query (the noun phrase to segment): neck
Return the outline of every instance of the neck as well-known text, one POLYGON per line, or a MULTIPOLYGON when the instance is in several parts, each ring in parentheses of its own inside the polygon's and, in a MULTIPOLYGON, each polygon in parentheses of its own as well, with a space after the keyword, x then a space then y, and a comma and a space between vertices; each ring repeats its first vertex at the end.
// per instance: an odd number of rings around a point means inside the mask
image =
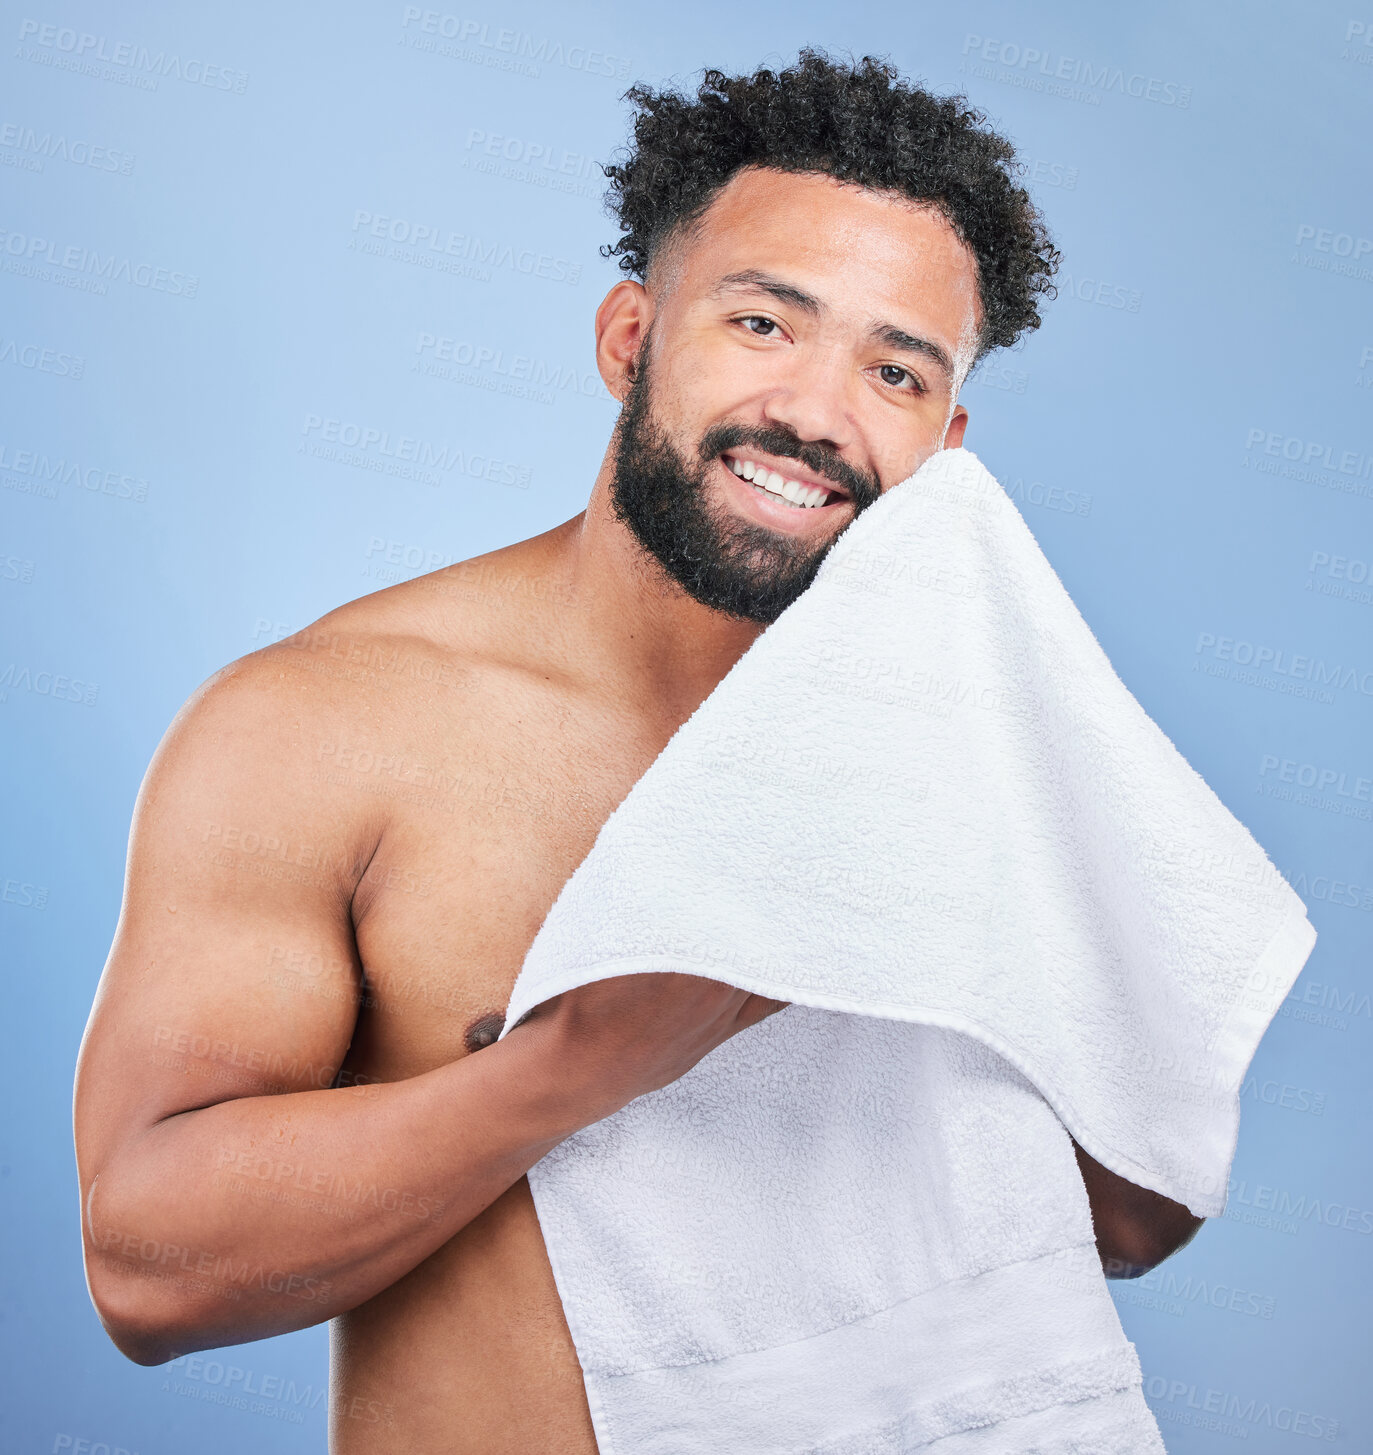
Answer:
POLYGON ((612 511, 610 481, 613 465, 608 454, 596 479, 586 510, 557 531, 561 573, 572 589, 571 628, 585 673, 653 716, 678 724, 693 712, 762 632, 762 624, 738 620, 701 604, 687 595, 612 511))

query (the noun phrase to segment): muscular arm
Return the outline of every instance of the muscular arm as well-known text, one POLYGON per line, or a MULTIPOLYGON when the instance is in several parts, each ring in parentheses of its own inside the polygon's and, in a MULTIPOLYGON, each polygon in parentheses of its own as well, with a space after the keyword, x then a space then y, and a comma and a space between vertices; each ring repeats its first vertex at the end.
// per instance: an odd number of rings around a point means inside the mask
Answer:
POLYGON ((361 978, 350 913, 351 897, 380 832, 366 810, 313 779, 318 743, 328 732, 329 692, 284 654, 263 653, 212 678, 183 709, 154 758, 135 809, 123 909, 81 1051, 75 1094, 75 1129, 87 1277, 93 1301, 113 1341, 132 1360, 151 1365, 195 1349, 254 1339, 317 1323, 358 1305, 412 1269, 500 1195, 559 1140, 607 1111, 583 1095, 575 1112, 566 1079, 551 1076, 544 1042, 522 1031, 474 1056, 397 1083, 335 1087, 358 1014, 361 978), (288 973, 292 965, 323 966, 322 977, 288 973))
POLYGON ((1098 1247, 1107 1278, 1133 1278, 1143 1275, 1187 1244, 1204 1222, 1184 1206, 1151 1191, 1142 1188, 1113 1173, 1094 1160, 1074 1141, 1073 1145, 1088 1194, 1098 1247))

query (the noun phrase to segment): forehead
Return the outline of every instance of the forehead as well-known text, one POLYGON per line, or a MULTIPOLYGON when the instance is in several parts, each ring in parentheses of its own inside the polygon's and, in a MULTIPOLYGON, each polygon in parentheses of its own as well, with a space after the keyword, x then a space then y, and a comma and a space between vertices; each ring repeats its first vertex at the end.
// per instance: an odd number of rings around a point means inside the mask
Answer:
POLYGON ((916 323, 939 334, 952 353, 971 342, 980 318, 976 259, 945 218, 935 210, 903 196, 866 188, 824 175, 751 167, 738 172, 713 200, 693 231, 680 242, 670 266, 678 273, 672 292, 683 294, 685 303, 708 292, 727 274, 751 270, 770 273, 802 287, 845 315, 879 317, 901 324, 916 323))

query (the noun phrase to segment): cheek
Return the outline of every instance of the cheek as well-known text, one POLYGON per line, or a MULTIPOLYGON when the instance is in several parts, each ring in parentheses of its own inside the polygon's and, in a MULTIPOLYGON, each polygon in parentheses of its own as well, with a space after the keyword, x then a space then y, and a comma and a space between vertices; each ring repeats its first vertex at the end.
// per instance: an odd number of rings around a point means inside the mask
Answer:
POLYGON ((770 372, 760 354, 748 355, 736 348, 700 345, 679 350, 670 361, 665 359, 655 370, 654 389, 661 417, 671 428, 688 431, 698 437, 707 427, 723 419, 747 416, 751 403, 769 382, 770 372))
POLYGON ((683 354, 681 362, 683 376, 693 387, 705 392, 718 392, 728 387, 739 388, 768 371, 763 354, 729 346, 728 340, 716 339, 709 342, 702 342, 683 354))
POLYGON ((905 480, 942 444, 944 424, 944 406, 932 401, 927 409, 904 411, 901 419, 893 418, 891 412, 874 409, 859 412, 858 423, 869 463, 868 468, 875 471, 884 489, 905 480))

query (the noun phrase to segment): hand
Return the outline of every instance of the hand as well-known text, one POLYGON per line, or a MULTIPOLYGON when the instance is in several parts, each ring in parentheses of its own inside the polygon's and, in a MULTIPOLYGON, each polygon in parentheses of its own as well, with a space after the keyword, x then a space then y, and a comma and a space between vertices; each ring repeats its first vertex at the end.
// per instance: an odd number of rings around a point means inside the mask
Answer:
POLYGON ((731 1036, 789 1005, 701 976, 675 972, 653 972, 616 976, 565 992, 529 1010, 506 1039, 532 1034, 546 1041, 550 1070, 559 1083, 598 1111, 594 1119, 602 1119, 640 1095, 669 1085, 731 1036))

